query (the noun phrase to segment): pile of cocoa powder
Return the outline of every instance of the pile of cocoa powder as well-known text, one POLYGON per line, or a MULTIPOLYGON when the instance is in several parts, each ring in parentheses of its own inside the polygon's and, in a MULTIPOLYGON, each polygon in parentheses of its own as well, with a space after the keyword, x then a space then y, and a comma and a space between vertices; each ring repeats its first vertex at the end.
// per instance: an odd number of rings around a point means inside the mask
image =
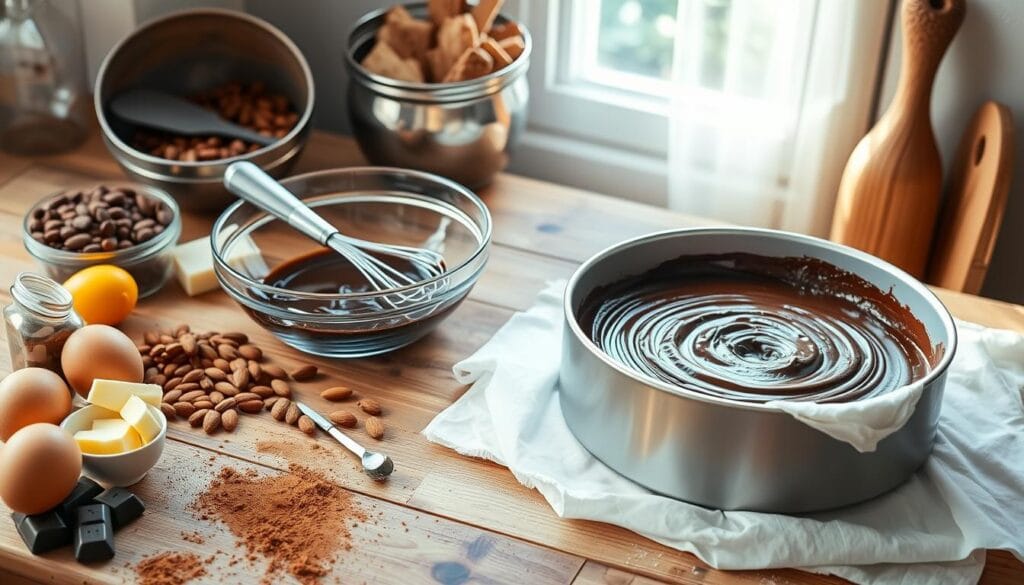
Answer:
POLYGON ((366 514, 352 501, 349 492, 308 468, 292 465, 289 473, 276 476, 261 476, 253 470, 244 472, 225 467, 197 501, 196 508, 203 519, 217 519, 224 523, 246 548, 251 561, 262 555, 269 560, 268 575, 287 572, 304 584, 315 584, 328 573, 338 551, 351 549, 349 528, 355 523, 367 520, 366 514))
POLYGON ((192 580, 206 575, 205 562, 200 557, 192 553, 166 552, 144 558, 135 568, 140 585, 182 585, 192 580))

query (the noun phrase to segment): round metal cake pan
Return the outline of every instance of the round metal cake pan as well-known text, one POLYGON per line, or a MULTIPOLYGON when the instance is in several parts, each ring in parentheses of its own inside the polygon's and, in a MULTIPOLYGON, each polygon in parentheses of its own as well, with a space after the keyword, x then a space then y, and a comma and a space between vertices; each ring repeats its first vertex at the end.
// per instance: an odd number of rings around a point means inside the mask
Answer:
POLYGON ((933 447, 947 370, 956 349, 956 330, 950 314, 934 294, 914 278, 882 260, 856 250, 816 238, 778 231, 747 228, 703 228, 667 231, 640 237, 612 246, 586 261, 569 280, 564 301, 566 325, 560 374, 560 400, 566 422, 583 446, 615 471, 656 492, 709 508, 795 514, 838 508, 870 499, 901 485, 922 465, 933 447), (772 257, 809 257, 819 259, 852 273, 892 295, 922 323, 933 345, 944 348, 941 356, 924 379, 924 390, 913 415, 903 427, 881 441, 875 451, 862 453, 772 407, 707 396, 661 382, 634 371, 609 357, 589 339, 577 320, 582 302, 597 288, 649 270, 683 255, 749 253, 772 257))

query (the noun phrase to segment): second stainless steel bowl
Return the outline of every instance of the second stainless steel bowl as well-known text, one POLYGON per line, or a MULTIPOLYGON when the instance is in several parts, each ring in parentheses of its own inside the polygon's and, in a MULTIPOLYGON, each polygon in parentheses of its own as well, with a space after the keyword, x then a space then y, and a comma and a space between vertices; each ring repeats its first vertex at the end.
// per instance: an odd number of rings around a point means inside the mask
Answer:
POLYGON ((172 194, 184 210, 208 211, 221 209, 235 199, 223 187, 222 181, 227 165, 237 160, 249 160, 273 176, 282 177, 288 172, 308 138, 314 101, 314 86, 311 72, 301 52, 282 32, 260 19, 238 12, 215 9, 197 9, 179 12, 145 23, 111 49, 100 68, 95 85, 95 109, 105 144, 128 175, 134 180, 153 185, 172 194), (271 91, 286 95, 300 117, 295 127, 281 139, 254 152, 227 159, 190 162, 163 159, 135 149, 129 143, 134 129, 108 112, 107 103, 120 91, 137 88, 164 90, 174 94, 189 95, 231 82, 248 82, 263 81, 271 91))
MULTIPOLYGON (((507 165, 510 152, 525 129, 529 94, 527 78, 531 48, 529 33, 524 30, 525 49, 520 57, 504 69, 477 79, 452 83, 412 83, 395 80, 371 73, 359 64, 375 43, 376 33, 384 21, 388 9, 381 9, 368 14, 355 25, 348 38, 346 61, 349 74, 347 105, 353 133, 367 159, 373 164, 419 169, 447 177, 472 188, 485 186, 507 165)), ((425 2, 405 5, 414 16, 425 18, 427 12, 425 2)), ((504 22, 506 18, 499 16, 496 23, 504 22)))
POLYGON ((735 228, 709 228, 671 231, 640 237, 606 249, 583 264, 570 279, 565 296, 566 329, 560 380, 560 398, 565 419, 579 441, 610 468, 657 492, 711 508, 786 513, 801 513, 840 507, 869 499, 902 484, 925 460, 933 446, 947 369, 956 349, 956 332, 950 314, 932 292, 906 273, 865 253, 815 238, 770 230, 735 228), (683 256, 740 252, 772 257, 807 257, 819 259, 854 274, 892 295, 922 323, 932 343, 942 345, 945 351, 924 380, 924 389, 914 413, 904 426, 881 441, 874 452, 860 453, 851 446, 812 428, 776 408, 757 403, 746 403, 700 394, 641 375, 609 357, 588 336, 577 321, 581 305, 592 291, 683 256))

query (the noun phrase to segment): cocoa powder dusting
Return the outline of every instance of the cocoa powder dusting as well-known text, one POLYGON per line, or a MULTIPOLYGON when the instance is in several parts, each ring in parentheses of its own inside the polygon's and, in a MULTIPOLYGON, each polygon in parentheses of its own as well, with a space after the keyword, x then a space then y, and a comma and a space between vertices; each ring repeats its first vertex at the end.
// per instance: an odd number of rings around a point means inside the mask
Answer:
POLYGON ((269 559, 268 576, 285 572, 307 585, 316 583, 329 572, 338 550, 351 548, 349 528, 356 522, 366 521, 366 514, 351 501, 350 493, 308 468, 292 464, 289 474, 265 477, 259 476, 255 471, 243 472, 229 467, 221 469, 218 476, 198 499, 195 507, 204 519, 217 519, 224 523, 245 546, 251 561, 260 555, 269 559))
POLYGON ((140 585, 181 585, 207 574, 204 565, 204 561, 198 556, 192 553, 165 552, 145 558, 135 568, 140 585))

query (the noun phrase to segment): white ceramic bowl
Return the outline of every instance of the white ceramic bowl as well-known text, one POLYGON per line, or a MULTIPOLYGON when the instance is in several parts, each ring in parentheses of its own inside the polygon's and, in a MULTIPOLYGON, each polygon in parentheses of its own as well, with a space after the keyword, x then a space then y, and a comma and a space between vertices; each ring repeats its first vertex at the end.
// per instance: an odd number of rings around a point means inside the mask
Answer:
MULTIPOLYGON (((147 407, 157 416, 161 423, 161 430, 158 436, 148 443, 137 449, 123 453, 111 455, 100 455, 83 453, 83 474, 107 486, 126 487, 139 482, 157 462, 160 458, 164 449, 167 427, 167 419, 160 410, 151 405, 147 407)), ((88 405, 70 414, 61 424, 61 428, 73 435, 78 431, 91 429, 94 421, 98 419, 119 417, 117 413, 95 405, 88 405)))

